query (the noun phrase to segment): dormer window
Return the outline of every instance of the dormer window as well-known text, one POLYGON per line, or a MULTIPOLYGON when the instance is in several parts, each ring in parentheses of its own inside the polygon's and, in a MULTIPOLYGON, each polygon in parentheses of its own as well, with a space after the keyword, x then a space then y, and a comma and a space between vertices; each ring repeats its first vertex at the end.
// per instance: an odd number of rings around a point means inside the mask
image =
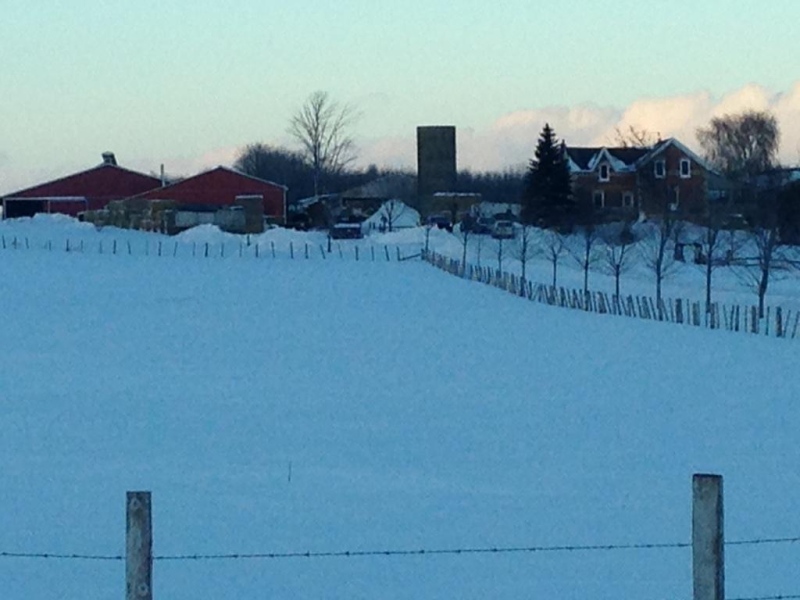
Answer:
POLYGON ((665 178, 666 174, 666 166, 664 160, 659 160, 654 162, 654 174, 656 178, 661 179, 665 178))
POLYGON ((688 159, 680 159, 680 177, 685 179, 691 177, 691 161, 688 159))
POLYGON ((608 182, 610 179, 610 172, 608 163, 602 163, 599 168, 599 182, 608 182))

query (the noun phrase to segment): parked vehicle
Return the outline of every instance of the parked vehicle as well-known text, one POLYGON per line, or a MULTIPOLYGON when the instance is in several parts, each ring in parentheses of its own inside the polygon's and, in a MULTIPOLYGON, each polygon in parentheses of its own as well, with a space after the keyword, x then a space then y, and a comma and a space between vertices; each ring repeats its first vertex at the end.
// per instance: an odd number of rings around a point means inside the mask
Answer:
POLYGON ((333 225, 330 229, 329 234, 332 239, 357 239, 363 237, 362 226, 362 221, 355 217, 345 217, 333 225))
POLYGON ((453 228, 452 224, 449 218, 443 215, 432 215, 427 218, 427 224, 438 228, 447 230, 448 232, 452 232, 453 228))
POLYGON ((515 237, 515 229, 514 222, 509 220, 499 220, 494 223, 491 236, 496 239, 510 239, 515 237))
POLYGON ((492 233, 495 222, 495 219, 492 217, 479 217, 476 221, 474 227, 473 232, 477 234, 484 234, 488 235, 492 233))

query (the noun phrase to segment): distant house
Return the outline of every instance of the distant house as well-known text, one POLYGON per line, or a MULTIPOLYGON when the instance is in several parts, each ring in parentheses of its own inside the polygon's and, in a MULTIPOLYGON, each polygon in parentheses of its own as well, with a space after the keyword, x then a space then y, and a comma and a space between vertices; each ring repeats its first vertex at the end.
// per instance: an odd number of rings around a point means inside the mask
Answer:
POLYGON ((111 202, 139 194, 162 186, 161 179, 155 177, 120 167, 113 153, 108 152, 103 154, 103 162, 96 167, 9 194, 2 198, 3 218, 12 218, 32 216, 38 213, 59 213, 76 217, 82 211, 103 209, 111 202))
POLYGON ((154 227, 172 233, 200 224, 215 224, 224 230, 240 233, 257 233, 263 231, 265 220, 284 224, 286 217, 286 187, 281 185, 245 174, 230 168, 220 166, 172 184, 145 192, 127 200, 127 204, 134 209, 143 202, 148 204, 154 227))
POLYGON ((649 148, 595 147, 565 147, 577 202, 590 206, 600 214, 612 218, 632 215, 659 216, 668 211, 678 211, 687 219, 701 219, 707 212, 709 202, 723 201, 727 194, 725 180, 700 157, 674 138, 668 138, 649 148))

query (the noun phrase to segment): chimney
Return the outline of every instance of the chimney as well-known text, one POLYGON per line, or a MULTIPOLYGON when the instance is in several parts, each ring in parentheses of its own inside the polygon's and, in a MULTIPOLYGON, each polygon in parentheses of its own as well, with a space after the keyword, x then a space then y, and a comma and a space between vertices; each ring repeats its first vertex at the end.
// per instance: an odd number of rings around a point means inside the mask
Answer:
POLYGON ((117 162, 114 153, 108 151, 102 153, 103 165, 110 165, 117 166, 117 162))
POLYGON ((161 186, 164 187, 166 186, 165 168, 163 162, 160 167, 160 172, 161 186))

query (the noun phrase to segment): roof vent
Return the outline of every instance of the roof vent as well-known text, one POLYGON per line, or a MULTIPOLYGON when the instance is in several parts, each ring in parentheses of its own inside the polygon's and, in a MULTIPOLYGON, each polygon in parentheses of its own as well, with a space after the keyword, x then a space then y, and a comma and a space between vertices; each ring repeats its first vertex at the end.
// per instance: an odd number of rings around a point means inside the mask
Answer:
POLYGON ((114 152, 102 152, 103 165, 110 165, 117 166, 117 163, 114 152))

